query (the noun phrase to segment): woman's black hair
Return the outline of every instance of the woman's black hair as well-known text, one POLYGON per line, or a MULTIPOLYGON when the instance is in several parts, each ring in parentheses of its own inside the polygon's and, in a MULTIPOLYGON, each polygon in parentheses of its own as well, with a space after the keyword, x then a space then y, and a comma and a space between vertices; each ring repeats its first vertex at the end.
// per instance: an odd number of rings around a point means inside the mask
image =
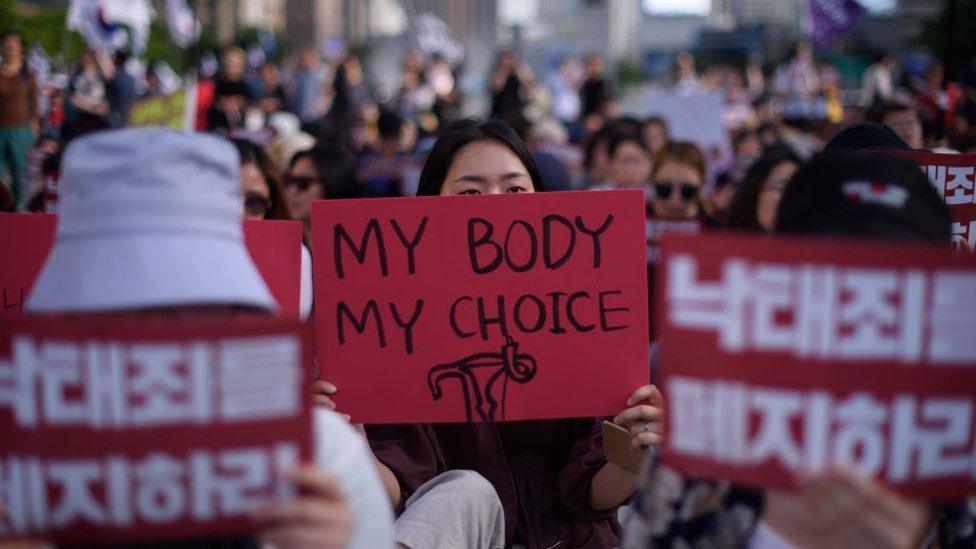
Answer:
POLYGON ((642 129, 643 125, 641 121, 634 117, 628 117, 619 117, 613 120, 608 123, 612 132, 618 134, 639 133, 642 129))
POLYGON ((612 159, 619 148, 626 143, 632 143, 643 149, 650 160, 652 155, 650 148, 641 134, 634 132, 626 132, 624 133, 617 133, 611 136, 608 146, 608 156, 612 159))
POLYGON ((583 164, 584 172, 588 173, 593 164, 596 156, 597 148, 602 142, 608 143, 614 134, 609 127, 605 126, 590 135, 586 140, 584 144, 584 153, 583 164))
POLYGON ((315 167, 318 176, 323 184, 324 198, 331 199, 356 198, 362 196, 361 186, 357 175, 355 158, 348 150, 343 147, 329 143, 317 145, 310 149, 296 153, 292 158, 289 164, 289 172, 298 161, 304 158, 309 159, 315 167))
POLYGON ((268 187, 271 206, 266 212, 264 218, 271 220, 291 220, 291 215, 284 197, 282 183, 278 168, 264 148, 247 139, 239 138, 230 138, 231 143, 237 148, 240 158, 240 166, 251 164, 257 166, 268 187))
POLYGON ((542 180, 536 164, 526 145, 517 135, 509 124, 499 119, 482 120, 474 118, 469 118, 456 121, 448 126, 436 141, 425 162, 421 173, 417 192, 417 196, 432 196, 439 195, 448 172, 458 151, 468 144, 481 141, 492 140, 506 147, 519 158, 531 178, 534 190, 540 193, 543 189, 542 180))
POLYGON ((767 231, 758 222, 757 213, 758 199, 766 181, 776 167, 785 162, 792 162, 798 167, 802 165, 801 159, 793 152, 784 148, 779 148, 765 154, 748 169, 739 188, 731 202, 726 222, 726 228, 742 231, 753 232, 763 232, 767 231))

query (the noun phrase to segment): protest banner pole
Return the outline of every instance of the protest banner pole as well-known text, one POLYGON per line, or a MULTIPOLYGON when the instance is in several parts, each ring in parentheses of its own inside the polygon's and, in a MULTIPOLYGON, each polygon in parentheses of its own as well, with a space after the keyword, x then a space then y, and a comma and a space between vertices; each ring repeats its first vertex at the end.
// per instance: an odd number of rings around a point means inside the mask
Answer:
POLYGON ((947 8, 948 27, 946 31, 943 58, 943 78, 941 86, 944 91, 948 91, 948 86, 950 82, 950 74, 952 73, 953 55, 955 44, 956 17, 958 0, 949 0, 947 8))
MULTIPOLYGON (((72 10, 70 6, 67 13, 66 12, 64 27, 61 40, 61 61, 66 68, 68 64, 67 60, 70 47, 72 29, 70 19, 72 10)), ((74 0, 72 4, 79 0, 74 0)))

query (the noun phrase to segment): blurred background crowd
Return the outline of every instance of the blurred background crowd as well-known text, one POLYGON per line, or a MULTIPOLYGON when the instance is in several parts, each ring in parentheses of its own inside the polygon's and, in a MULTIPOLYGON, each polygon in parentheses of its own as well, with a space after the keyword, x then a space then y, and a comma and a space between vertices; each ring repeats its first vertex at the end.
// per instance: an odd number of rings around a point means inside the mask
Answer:
POLYGON ((840 1, 846 20, 820 21, 815 0, 723 0, 688 2, 621 0, 514 1, 278 0, 96 0, 1 2, 4 22, 0 79, 0 144, 6 209, 56 211, 59 152, 71 139, 100 129, 153 124, 220 133, 234 139, 241 151, 249 215, 308 220, 308 202, 317 198, 414 195, 423 159, 441 129, 458 118, 474 115, 500 117, 512 125, 534 153, 547 190, 642 187, 656 200, 652 213, 660 217, 696 217, 707 223, 728 223, 733 199, 758 160, 771 156, 800 162, 821 149, 839 127, 864 120, 884 124, 913 149, 976 151, 976 1, 840 1))

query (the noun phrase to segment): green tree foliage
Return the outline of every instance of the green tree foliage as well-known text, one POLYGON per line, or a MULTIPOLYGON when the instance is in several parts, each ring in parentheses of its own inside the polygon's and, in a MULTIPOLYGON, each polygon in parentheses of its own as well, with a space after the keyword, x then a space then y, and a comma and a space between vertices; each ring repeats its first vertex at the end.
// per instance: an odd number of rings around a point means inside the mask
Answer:
POLYGON ((617 77, 620 85, 624 87, 641 83, 645 78, 642 68, 636 61, 625 58, 619 60, 617 64, 617 77))
POLYGON ((13 0, 0 0, 0 29, 12 29, 22 34, 29 49, 34 43, 40 43, 51 56, 61 54, 70 59, 77 58, 83 49, 84 43, 80 35, 72 31, 66 33, 65 24, 67 13, 67 8, 42 8, 33 13, 25 14, 21 13, 15 9, 13 0))
MULTIPOLYGON (((22 13, 15 9, 13 0, 0 0, 0 30, 12 29, 22 33, 28 48, 39 42, 50 56, 62 55, 68 64, 75 61, 80 55, 85 46, 83 38, 76 32, 66 30, 65 25, 67 14, 67 7, 45 7, 29 13, 22 13)), ((186 50, 178 47, 171 39, 161 13, 151 25, 146 51, 142 56, 151 64, 161 61, 166 62, 176 71, 180 73, 189 68, 198 54, 205 51, 215 51, 219 49, 215 34, 210 28, 204 28, 196 45, 186 50)), ((257 42, 258 30, 253 28, 245 28, 240 30, 233 43, 245 47, 257 42)))

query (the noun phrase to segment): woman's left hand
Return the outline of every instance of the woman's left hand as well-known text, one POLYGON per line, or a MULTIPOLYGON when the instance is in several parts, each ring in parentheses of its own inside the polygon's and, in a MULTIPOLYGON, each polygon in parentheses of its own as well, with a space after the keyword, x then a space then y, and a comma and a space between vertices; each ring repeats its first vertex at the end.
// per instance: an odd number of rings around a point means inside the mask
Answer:
POLYGON ((660 443, 662 439, 664 412, 664 398, 655 385, 645 385, 634 392, 627 401, 628 408, 623 411, 613 419, 614 423, 627 429, 631 434, 631 446, 636 451, 642 451, 647 447, 660 443))
POLYGON ((762 519, 776 533, 797 546, 817 546, 847 548, 918 548, 931 518, 929 507, 923 502, 906 499, 886 488, 876 481, 836 467, 824 472, 799 476, 797 492, 767 491, 765 509, 762 519))

